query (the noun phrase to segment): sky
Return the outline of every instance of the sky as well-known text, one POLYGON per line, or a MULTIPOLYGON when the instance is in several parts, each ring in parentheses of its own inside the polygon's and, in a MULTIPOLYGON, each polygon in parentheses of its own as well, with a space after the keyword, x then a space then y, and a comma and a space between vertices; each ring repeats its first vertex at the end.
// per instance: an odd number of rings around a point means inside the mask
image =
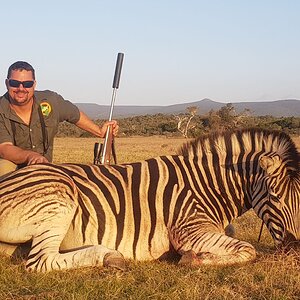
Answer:
POLYGON ((205 98, 224 103, 289 99, 300 99, 300 0, 153 0, 149 1, 127 0, 84 0, 53 0, 49 1, 37 0, 14 0, 1 2, 1 35, 0 76, 0 95, 4 94, 6 90, 4 83, 9 65, 19 60, 27 61, 35 67, 38 90, 52 89, 74 103, 93 103, 110 106, 112 94, 112 84, 117 56, 119 52, 125 53, 119 88, 117 92, 115 105, 168 105, 198 101, 205 98))

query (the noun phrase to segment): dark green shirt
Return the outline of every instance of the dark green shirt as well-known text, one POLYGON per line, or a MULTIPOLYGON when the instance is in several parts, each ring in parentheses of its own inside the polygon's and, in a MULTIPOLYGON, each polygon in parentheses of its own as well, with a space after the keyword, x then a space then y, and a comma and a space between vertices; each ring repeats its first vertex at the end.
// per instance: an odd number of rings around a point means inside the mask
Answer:
POLYGON ((49 161, 52 161, 53 147, 54 138, 58 130, 59 123, 65 121, 72 123, 77 123, 80 117, 79 109, 69 101, 65 100, 57 93, 50 91, 35 91, 33 108, 29 125, 25 124, 10 107, 8 92, 0 98, 0 143, 6 142, 10 142, 23 149, 37 152, 44 155, 49 161), (43 116, 46 132, 46 153, 44 153, 44 149, 42 127, 40 116, 43 116), (39 106, 40 106, 42 114, 39 115, 39 106))

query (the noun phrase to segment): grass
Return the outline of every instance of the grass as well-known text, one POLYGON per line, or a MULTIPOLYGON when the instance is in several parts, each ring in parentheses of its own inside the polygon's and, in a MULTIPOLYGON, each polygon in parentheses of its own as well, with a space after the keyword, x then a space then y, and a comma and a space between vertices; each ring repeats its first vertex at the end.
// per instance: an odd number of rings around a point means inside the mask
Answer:
MULTIPOLYGON (((157 156, 175 154, 178 149, 186 140, 182 138, 167 138, 158 136, 156 137, 138 137, 122 138, 116 139, 115 143, 117 159, 118 163, 122 163, 138 161, 157 156)), ((67 162, 91 164, 93 161, 93 150, 95 142, 99 142, 99 139, 89 138, 57 138, 55 141, 54 157, 53 158, 54 162, 59 163, 67 162)))
MULTIPOLYGON (((126 270, 122 272, 111 269, 99 268, 88 268, 43 274, 25 272, 23 261, 13 262, 5 256, 0 256, 0 299, 160 299, 279 299, 300 299, 300 253, 295 252, 288 254, 275 252, 272 240, 266 229, 263 230, 261 241, 257 242, 258 235, 260 228, 260 221, 251 210, 235 222, 237 237, 248 241, 254 245, 257 250, 257 259, 252 263, 227 267, 212 267, 204 266, 200 268, 190 267, 163 262, 143 262, 126 261, 126 270)), ((118 159, 120 163, 140 160, 166 154, 175 154, 177 149, 184 141, 183 139, 154 137, 148 138, 137 137, 117 139, 116 144, 118 159)), ((56 139, 54 161, 58 163, 65 162, 85 163, 90 164, 93 160, 93 147, 96 139, 79 139, 66 138, 56 139)))

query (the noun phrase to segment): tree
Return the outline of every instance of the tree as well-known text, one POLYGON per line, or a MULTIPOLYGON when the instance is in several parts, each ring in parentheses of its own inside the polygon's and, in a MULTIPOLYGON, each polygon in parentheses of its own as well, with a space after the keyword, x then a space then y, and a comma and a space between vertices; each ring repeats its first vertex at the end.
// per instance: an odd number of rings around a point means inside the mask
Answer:
POLYGON ((220 118, 223 129, 227 129, 235 127, 235 110, 233 105, 231 104, 233 103, 229 103, 219 109, 218 114, 220 118))
POLYGON ((192 119, 194 118, 197 113, 198 108, 195 106, 190 106, 192 107, 187 107, 187 113, 182 115, 175 115, 175 117, 177 120, 177 128, 180 133, 186 138, 188 137, 188 132, 189 130, 194 128, 195 126, 195 125, 191 123, 192 119))

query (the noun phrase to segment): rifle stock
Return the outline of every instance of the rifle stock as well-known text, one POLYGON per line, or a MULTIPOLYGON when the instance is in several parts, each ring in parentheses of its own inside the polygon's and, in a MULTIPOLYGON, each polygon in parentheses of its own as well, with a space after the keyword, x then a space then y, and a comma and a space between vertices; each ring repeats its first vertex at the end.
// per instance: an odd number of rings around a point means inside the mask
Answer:
MULTIPOLYGON (((113 134, 112 125, 108 126, 103 144, 95 143, 94 150, 94 164, 110 164, 111 160, 112 155, 114 159, 114 163, 117 163, 116 158, 114 143, 114 138, 113 134)), ((119 86, 121 72, 124 55, 123 53, 118 53, 113 82, 113 91, 110 110, 109 119, 107 120, 111 121, 112 119, 114 104, 116 96, 116 92, 119 86)))
POLYGON ((94 162, 92 162, 96 165, 103 164, 110 164, 111 162, 111 156, 113 156, 115 164, 116 163, 116 157, 114 151, 114 140, 111 126, 109 126, 105 136, 104 143, 95 143, 94 148, 94 162))
POLYGON ((100 157, 100 163, 105 165, 106 164, 110 164, 111 160, 112 151, 113 143, 113 139, 112 126, 108 126, 106 133, 104 142, 103 146, 103 150, 100 157))

